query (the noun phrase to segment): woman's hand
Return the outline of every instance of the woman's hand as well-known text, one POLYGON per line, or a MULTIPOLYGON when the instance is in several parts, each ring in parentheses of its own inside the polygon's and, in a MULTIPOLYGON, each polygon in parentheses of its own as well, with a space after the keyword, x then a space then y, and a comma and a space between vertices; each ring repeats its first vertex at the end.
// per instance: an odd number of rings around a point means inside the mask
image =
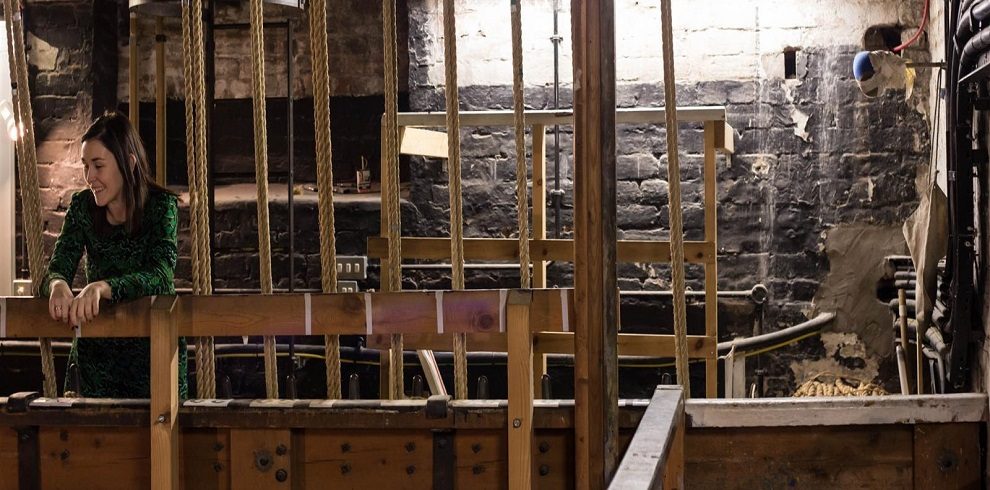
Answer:
POLYGON ((51 282, 50 287, 49 309, 50 315, 54 320, 69 323, 70 310, 74 298, 71 290, 69 286, 64 280, 56 279, 51 282))
POLYGON ((111 296, 110 286, 104 281, 99 281, 88 284, 73 300, 69 312, 69 317, 70 325, 74 326, 90 322, 98 316, 100 303, 100 299, 109 299, 111 296))

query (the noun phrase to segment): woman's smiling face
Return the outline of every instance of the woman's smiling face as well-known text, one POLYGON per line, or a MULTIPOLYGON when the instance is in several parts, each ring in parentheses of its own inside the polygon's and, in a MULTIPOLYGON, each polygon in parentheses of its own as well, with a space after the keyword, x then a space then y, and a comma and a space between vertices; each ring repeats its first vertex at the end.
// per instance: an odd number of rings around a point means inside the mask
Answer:
POLYGON ((93 139, 82 143, 82 160, 84 168, 84 176, 89 187, 93 193, 97 206, 104 207, 120 198, 123 187, 123 179, 116 158, 99 140, 93 139))

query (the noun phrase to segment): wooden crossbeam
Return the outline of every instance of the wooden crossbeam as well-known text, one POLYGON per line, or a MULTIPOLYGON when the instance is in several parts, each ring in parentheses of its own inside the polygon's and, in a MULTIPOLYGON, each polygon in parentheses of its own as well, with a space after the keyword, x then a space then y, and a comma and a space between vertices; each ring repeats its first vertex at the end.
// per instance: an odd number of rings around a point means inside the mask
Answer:
MULTIPOLYGON (((466 238, 464 242, 465 258, 471 260, 518 260, 518 240, 510 238, 466 238)), ((619 262, 632 263, 665 263, 670 261, 670 245, 668 241, 644 241, 622 240, 617 242, 617 253, 619 262)), ((401 242, 402 257, 406 259, 450 260, 450 238, 416 238, 404 237, 401 242)), ((565 239, 535 239, 530 241, 531 257, 535 261, 574 261, 574 241, 565 239)), ((717 251, 714 242, 688 241, 685 245, 685 258, 689 263, 704 264, 716 261, 717 251)), ((367 254, 372 258, 382 258, 388 254, 388 239, 384 237, 369 237, 367 254)))
MULTIPOLYGON (((500 110, 496 111, 460 111, 460 123, 462 127, 471 126, 511 126, 515 123, 513 110, 500 110)), ((664 123, 666 114, 664 108, 620 108, 615 110, 615 120, 617 124, 637 124, 664 123)), ((690 106, 677 108, 678 120, 682 122, 697 123, 726 120, 726 108, 722 106, 690 106)), ((562 125, 572 125, 574 121, 573 110, 526 110, 525 114, 527 125, 536 124, 545 126, 562 125)), ((445 112, 408 112, 398 114, 398 126, 446 127, 445 112)))
MULTIPOLYGON (((347 335, 469 333, 473 335, 504 334, 506 321, 505 302, 512 290, 468 290, 464 291, 412 291, 392 293, 362 293, 186 296, 178 297, 173 311, 179 336, 310 335, 347 335)), ((102 309, 98 319, 74 329, 51 319, 44 298, 3 298, 4 338, 125 337, 148 337, 151 330, 151 297, 102 309)), ((574 331, 573 290, 564 289, 531 290, 530 323, 535 331, 574 331)))

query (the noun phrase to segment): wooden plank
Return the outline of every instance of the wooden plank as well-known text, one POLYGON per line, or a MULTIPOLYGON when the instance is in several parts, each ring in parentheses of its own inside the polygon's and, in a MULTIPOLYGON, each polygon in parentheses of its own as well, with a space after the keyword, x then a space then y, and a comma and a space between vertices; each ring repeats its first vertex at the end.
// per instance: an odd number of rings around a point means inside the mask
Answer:
POLYGON ((914 488, 919 489, 935 488, 954 489, 975 489, 982 488, 980 435, 983 424, 977 423, 958 423, 954 424, 919 424, 914 426, 914 488))
MULTIPOLYGON (((678 430, 685 425, 683 391, 681 387, 673 386, 659 386, 656 390, 628 448, 608 488, 618 490, 634 490, 658 488, 661 482, 666 480, 665 473, 678 430)), ((683 453, 675 455, 681 458, 680 466, 683 466, 683 453)), ((678 466, 674 461, 674 469, 678 466)))
POLYGON ((399 127, 400 154, 412 155, 443 159, 447 159, 447 135, 443 132, 435 131, 412 127, 399 127))
POLYGON ((179 487, 178 473, 180 464, 178 453, 179 442, 178 419, 179 390, 178 373, 178 363, 179 355, 176 316, 172 314, 176 301, 175 296, 158 296, 151 306, 151 398, 150 402, 151 464, 151 489, 156 490, 173 490, 179 487))
POLYGON ((683 423, 678 426, 674 436, 673 444, 668 455, 665 467, 663 469, 663 483, 662 488, 669 490, 680 490, 685 488, 685 444, 686 424, 683 423))
POLYGON ((181 433, 180 453, 181 457, 180 478, 180 487, 189 490, 230 490, 230 431, 210 428, 185 428, 181 433))
POLYGON ((18 457, 18 439, 16 430, 11 427, 0 427, 0 476, 0 490, 18 490, 19 486, 18 457))
POLYGON ((962 394, 867 397, 805 398, 706 400, 690 400, 685 404, 690 428, 767 427, 841 425, 849 426, 866 425, 965 422, 982 422, 986 419, 988 407, 987 395, 982 393, 962 394))
MULTIPOLYGON (((514 261, 518 260, 518 240, 510 238, 465 238, 464 243, 465 260, 495 260, 514 261)), ((624 263, 669 263, 671 254, 669 241, 649 241, 623 240, 617 242, 618 260, 624 263)), ((405 237, 401 239, 402 257, 407 259, 450 260, 449 238, 421 238, 405 237)), ((567 239, 535 239, 530 242, 531 260, 574 262, 574 241, 567 239)), ((685 259, 688 263, 703 264, 712 260, 716 256, 712 246, 705 242, 685 241, 685 259)), ((368 237, 368 257, 375 258, 382 258, 387 255, 388 239, 381 237, 368 237)))
POLYGON ((573 456, 574 452, 574 430, 560 429, 537 429, 534 434, 533 461, 533 488, 544 489, 557 489, 562 490, 574 488, 575 473, 573 456))
MULTIPOLYGON (((717 256, 717 203, 716 194, 717 190, 716 149, 719 123, 711 122, 706 122, 704 128, 704 194, 705 240, 711 248, 710 259, 704 265, 705 291, 705 335, 711 338, 718 339, 717 256)), ((706 397, 715 399, 718 395, 718 365, 717 356, 713 354, 705 360, 706 374, 706 397)))
POLYGON ((617 390, 618 380, 616 335, 618 295, 616 273, 616 133, 614 0, 571 0, 574 86, 574 187, 575 205, 574 228, 576 340, 574 379, 575 391, 575 449, 576 489, 603 488, 611 478, 618 460, 617 390))
POLYGON ((532 337, 529 322, 529 304, 531 300, 531 294, 514 292, 508 297, 508 355, 512 361, 508 363, 508 414, 510 423, 507 428, 509 444, 509 490, 523 490, 531 488, 532 478, 533 406, 532 354, 533 350, 532 337))
MULTIPOLYGON (((532 126, 532 217, 533 221, 532 228, 532 239, 544 241, 547 237, 547 205, 546 182, 546 126, 536 124, 532 126)), ((533 288, 547 288, 547 262, 543 260, 533 260, 533 288)))
POLYGON ((331 488, 357 488, 380 489, 407 488, 432 488, 432 460, 433 436, 431 432, 422 430, 362 430, 334 429, 330 430, 307 430, 303 435, 306 452, 299 455, 304 466, 306 488, 320 489, 331 488))
POLYGON ((291 460, 293 456, 293 451, 290 429, 232 429, 230 433, 230 462, 231 488, 258 490, 292 488, 291 460))
POLYGON ((78 332, 63 323, 52 320, 48 314, 48 300, 41 298, 11 297, 5 299, 7 304, 6 313, 6 338, 13 339, 24 338, 35 339, 39 337, 58 338, 70 337, 77 334, 95 337, 122 337, 126 336, 147 337, 149 333, 149 321, 148 310, 152 299, 146 298, 118 305, 111 308, 101 310, 102 314, 95 320, 82 326, 78 332))
POLYGON ((42 489, 95 489, 149 488, 152 484, 150 470, 152 465, 149 459, 150 435, 147 428, 75 427, 70 428, 41 427, 39 431, 41 462, 42 489))
POLYGON ((456 476, 457 488, 462 488, 476 490, 500 490, 505 488, 509 478, 508 463, 508 443, 505 430, 500 428, 489 430, 459 430, 455 439, 456 476))
MULTIPOLYGON (((496 111, 460 111, 460 123, 462 127, 475 126, 510 126, 514 124, 512 110, 500 110, 496 111)), ((665 120, 665 110, 661 108, 620 108, 615 111, 615 120, 617 124, 662 124, 665 120)), ((724 106, 686 106, 677 108, 678 121, 698 123, 708 121, 724 121, 726 117, 726 110, 724 106)), ((567 110, 528 110, 524 112, 528 124, 537 124, 545 126, 560 125, 566 126, 574 124, 574 112, 567 110)), ((445 112, 409 112, 398 114, 398 126, 442 127, 446 125, 445 112)))
MULTIPOLYGON (((372 306, 371 323, 373 333, 435 334, 438 330, 437 313, 438 292, 433 291, 407 291, 398 293, 361 293, 311 294, 311 331, 306 331, 305 294, 188 296, 178 298, 173 317, 178 324, 177 333, 182 336, 298 335, 313 334, 363 335, 369 333, 365 302, 370 297, 372 306)), ((496 333, 502 324, 500 308, 500 296, 509 290, 471 290, 456 292, 447 291, 442 293, 445 332, 496 333)), ((79 333, 83 337, 149 336, 149 298, 106 309, 106 315, 92 324, 83 326, 79 333)), ((7 298, 7 336, 11 338, 35 337, 40 334, 64 335, 69 331, 64 324, 48 320, 47 301, 35 298, 7 298)), ((561 289, 534 290, 530 324, 557 331, 574 329, 573 291, 561 289)))
POLYGON ((734 131, 727 121, 713 121, 705 123, 707 129, 707 124, 713 124, 715 132, 715 138, 714 147, 720 151, 728 155, 733 154, 735 150, 734 143, 734 131))
POLYGON ((874 489, 912 488, 913 430, 911 426, 835 426, 829 427, 810 427, 744 428, 687 430, 685 447, 686 471, 685 480, 694 488, 806 488, 837 489, 841 488, 874 489))

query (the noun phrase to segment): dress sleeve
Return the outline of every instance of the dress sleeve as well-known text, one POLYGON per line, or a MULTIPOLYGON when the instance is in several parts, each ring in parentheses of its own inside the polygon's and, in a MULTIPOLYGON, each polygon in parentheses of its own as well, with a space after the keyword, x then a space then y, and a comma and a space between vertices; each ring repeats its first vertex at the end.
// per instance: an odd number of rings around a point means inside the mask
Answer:
POLYGON ((157 294, 174 291, 174 272, 177 261, 177 235, 178 213, 177 197, 171 195, 165 195, 148 210, 149 215, 142 233, 147 234, 145 239, 149 245, 147 258, 142 268, 131 273, 111 278, 106 280, 111 289, 111 301, 115 303, 157 294))
POLYGON ((86 245, 86 236, 85 231, 88 226, 89 219, 85 193, 89 191, 80 191, 73 195, 63 223, 62 229, 57 240, 49 263, 47 272, 40 287, 40 293, 44 298, 50 295, 50 283, 57 279, 61 279, 71 286, 86 245))

